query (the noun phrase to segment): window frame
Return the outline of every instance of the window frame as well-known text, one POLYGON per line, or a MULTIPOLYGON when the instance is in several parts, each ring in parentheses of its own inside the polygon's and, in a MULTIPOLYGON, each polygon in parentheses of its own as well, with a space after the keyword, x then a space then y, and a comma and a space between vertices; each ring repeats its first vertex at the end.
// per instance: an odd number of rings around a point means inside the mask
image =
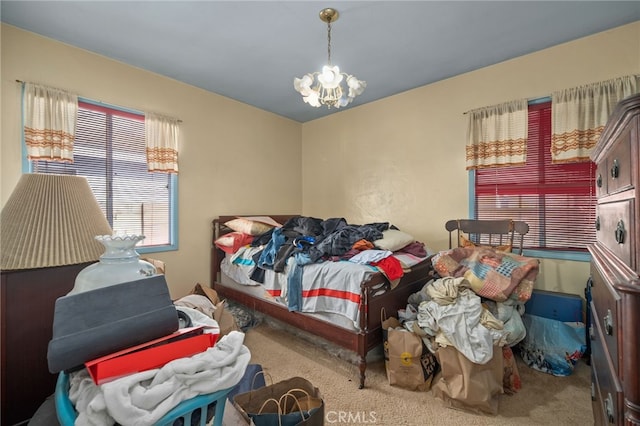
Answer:
MULTIPOLYGON (((567 260, 583 262, 591 262, 591 254, 587 251, 554 250, 534 249, 523 249, 523 255, 526 256, 540 258, 544 258, 560 260, 567 260)), ((476 175, 476 170, 469 170, 468 174, 469 196, 468 204, 469 208, 469 218, 476 218, 476 195, 475 191, 476 175)), ((529 101, 529 106, 548 102, 552 101, 551 100, 550 96, 529 101)))
MULTIPOLYGON (((169 194, 169 244, 149 246, 148 247, 136 246, 136 251, 141 254, 171 251, 175 251, 179 249, 178 238, 178 178, 177 173, 170 173, 171 190, 169 194)), ((105 103, 81 97, 78 97, 78 102, 85 103, 105 108, 118 110, 126 113, 145 116, 143 112, 132 109, 105 103)), ((21 132, 22 162, 22 173, 33 173, 33 169, 32 162, 28 159, 26 145, 24 137, 24 132, 21 132)), ((24 128, 24 118, 21 114, 21 128, 24 128)))

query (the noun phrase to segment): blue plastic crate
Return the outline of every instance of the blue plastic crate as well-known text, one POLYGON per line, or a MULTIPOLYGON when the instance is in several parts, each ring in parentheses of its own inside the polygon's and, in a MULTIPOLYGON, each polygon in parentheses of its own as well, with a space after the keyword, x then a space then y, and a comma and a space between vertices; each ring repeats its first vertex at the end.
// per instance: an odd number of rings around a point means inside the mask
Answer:
MULTIPOLYGON (((212 393, 198 396, 182 402, 171 410, 156 423, 156 426, 171 426, 177 419, 183 419, 185 425, 191 425, 191 419, 193 414, 200 410, 200 426, 206 426, 207 422, 207 412, 208 406, 212 403, 216 401, 213 426, 222 426, 226 398, 231 388, 212 393)), ((77 417, 77 412, 68 397, 69 381, 68 375, 63 372, 60 372, 58 378, 55 391, 55 403, 58 420, 62 426, 73 426, 77 417)))
POLYGON ((583 300, 580 296, 576 295, 540 290, 534 290, 530 298, 525 304, 525 313, 549 319, 565 322, 584 322, 583 315, 583 300))

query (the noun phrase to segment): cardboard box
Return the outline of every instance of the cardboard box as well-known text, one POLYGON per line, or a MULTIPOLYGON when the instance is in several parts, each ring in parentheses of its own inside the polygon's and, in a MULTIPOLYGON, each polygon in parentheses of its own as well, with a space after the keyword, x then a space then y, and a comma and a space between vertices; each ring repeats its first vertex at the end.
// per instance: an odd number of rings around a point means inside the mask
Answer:
POLYGON ((159 274, 166 274, 166 267, 165 262, 160 260, 151 258, 141 257, 140 259, 150 263, 156 268, 156 272, 159 274))
POLYGON ((204 333, 204 326, 181 329, 169 335, 107 355, 85 363, 87 369, 94 382, 98 385, 123 376, 161 367, 173 360, 185 357, 189 357, 206 350, 214 345, 219 335, 210 333, 204 333))

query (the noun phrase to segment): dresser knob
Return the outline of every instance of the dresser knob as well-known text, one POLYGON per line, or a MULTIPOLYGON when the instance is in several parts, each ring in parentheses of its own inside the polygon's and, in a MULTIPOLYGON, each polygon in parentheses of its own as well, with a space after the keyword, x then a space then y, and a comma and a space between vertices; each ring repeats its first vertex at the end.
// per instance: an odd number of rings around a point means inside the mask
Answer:
POLYGON ((605 331, 607 335, 612 335, 613 333, 613 322, 611 310, 607 310, 607 313, 603 320, 604 326, 605 331))
POLYGON ((601 188, 603 183, 602 175, 600 174, 599 174, 596 181, 596 184, 598 188, 601 188))
POLYGON ((615 419, 614 414, 613 402, 612 395, 609 393, 605 401, 605 408, 608 420, 610 423, 614 423, 615 419))
POLYGON ((596 218, 595 224, 595 228, 598 232, 600 229, 600 219, 598 215, 596 218))
POLYGON ((615 241, 619 244, 624 244, 625 232, 624 222, 621 220, 618 221, 615 233, 615 241))
POLYGON ((611 177, 614 179, 619 177, 619 164, 617 159, 614 159, 613 164, 610 171, 611 173, 611 177))

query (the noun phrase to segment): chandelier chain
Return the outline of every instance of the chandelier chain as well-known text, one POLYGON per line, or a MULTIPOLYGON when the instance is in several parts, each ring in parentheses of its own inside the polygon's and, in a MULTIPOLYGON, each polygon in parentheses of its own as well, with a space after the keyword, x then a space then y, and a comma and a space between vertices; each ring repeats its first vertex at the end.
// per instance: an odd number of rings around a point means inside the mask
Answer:
POLYGON ((328 65, 331 65, 331 21, 329 20, 327 24, 328 28, 328 33, 327 37, 328 43, 328 65))

